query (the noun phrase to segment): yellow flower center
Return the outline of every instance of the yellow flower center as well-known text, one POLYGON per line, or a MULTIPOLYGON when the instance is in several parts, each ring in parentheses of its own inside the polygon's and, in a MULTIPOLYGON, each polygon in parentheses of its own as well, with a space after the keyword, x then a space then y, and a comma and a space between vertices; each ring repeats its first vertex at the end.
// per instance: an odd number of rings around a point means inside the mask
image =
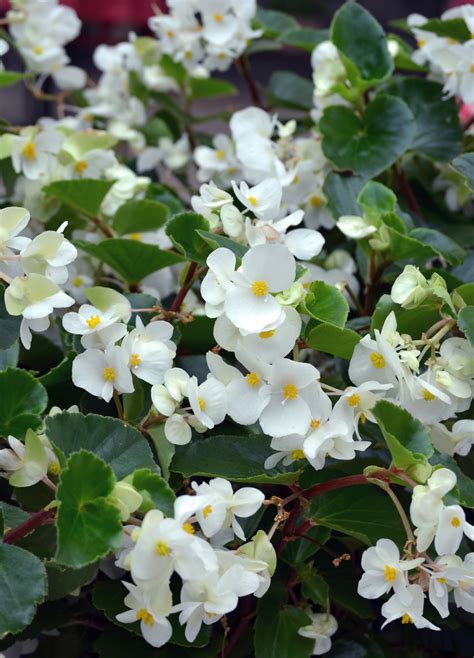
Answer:
POLYGON ((36 155, 36 150, 35 146, 32 142, 28 142, 23 148, 22 150, 22 154, 27 160, 31 161, 35 159, 36 155))
POLYGON ((310 427, 313 429, 315 429, 319 428, 321 424, 320 420, 316 419, 313 418, 310 423, 310 427))
POLYGON ((423 388, 423 399, 426 401, 432 401, 436 399, 436 396, 430 392, 430 391, 425 388, 424 390, 423 388))
POLYGON ((203 398, 202 397, 198 397, 198 401, 200 410, 203 411, 205 410, 206 406, 206 404, 203 398))
POLYGON ((172 30, 168 30, 166 33, 166 35, 168 38, 172 38, 174 36, 174 32, 172 30))
POLYGON ((225 152, 222 150, 217 150, 215 153, 216 158, 219 160, 223 160, 225 157, 225 152))
POLYGON ((419 48, 423 47, 426 43, 426 40, 422 39, 418 40, 417 44, 419 48))
POLYGON ((360 395, 359 395, 355 393, 353 394, 347 398, 347 402, 350 407, 356 407, 360 402, 360 395))
POLYGON ((115 380, 116 375, 115 370, 111 367, 105 367, 103 371, 103 378, 105 381, 112 382, 115 380))
POLYGON ((300 449, 294 449, 290 454, 291 458, 294 460, 300 460, 305 458, 304 452, 300 449))
POLYGON ((299 177, 296 175, 295 175, 292 181, 293 186, 294 185, 297 185, 299 181, 299 177))
POLYGON ((135 241, 141 241, 142 239, 142 233, 135 232, 128 235, 128 238, 135 241))
POLYGON ((78 287, 82 286, 83 282, 83 278, 79 276, 77 276, 72 280, 72 284, 74 287, 78 287))
POLYGON ((190 51, 186 51, 184 55, 184 58, 189 61, 192 57, 192 52, 190 51))
POLYGON ((446 582, 446 578, 442 577, 438 577, 440 578, 437 578, 437 581, 442 584, 445 584, 446 582))
POLYGON ((269 289, 269 288, 268 284, 264 281, 255 281, 254 283, 253 281, 251 288, 252 292, 255 296, 260 297, 264 296, 268 293, 269 289))
POLYGON ((223 21, 223 15, 219 13, 214 13, 213 17, 215 22, 220 23, 223 21))
POLYGON ((298 390, 297 388, 294 384, 290 383, 283 387, 283 396, 285 400, 291 400, 295 399, 298 395, 298 390))
POLYGON ((139 354, 134 353, 130 355, 129 361, 129 365, 132 367, 136 367, 140 365, 142 360, 139 354))
POLYGON ((33 53, 39 56, 43 53, 43 48, 40 46, 36 46, 32 48, 33 52, 33 53))
POLYGON ((383 356, 379 353, 377 352, 373 352, 370 356, 370 360, 373 366, 378 369, 381 369, 385 367, 385 360, 383 356))
POLYGON ((253 207, 257 206, 258 202, 257 198, 254 196, 250 196, 248 197, 248 201, 253 207))
POLYGON ((260 383, 260 378, 257 373, 252 371, 246 375, 246 379, 247 383, 250 387, 257 387, 260 383))
POLYGON ((170 553, 170 549, 168 544, 164 541, 160 540, 155 545, 154 551, 157 556, 163 557, 168 556, 170 553))
POLYGON ((324 202, 323 198, 317 195, 312 195, 309 200, 310 201, 310 205, 314 208, 320 207, 324 202))
POLYGON ((153 616, 144 608, 142 608, 137 611, 136 616, 136 620, 138 621, 142 621, 146 625, 153 626, 155 622, 153 616))
POLYGON ((191 523, 187 522, 182 525, 183 530, 189 534, 193 535, 194 533, 195 535, 195 529, 191 523))
POLYGON ((397 572, 396 568, 386 565, 384 569, 384 573, 385 579, 388 582, 394 582, 397 572))
POLYGON ((82 175, 85 170, 87 169, 88 165, 86 161, 84 160, 80 160, 75 164, 74 168, 76 172, 78 175, 82 175))
POLYGON ((94 329, 95 328, 101 323, 101 319, 99 315, 94 315, 89 317, 86 321, 86 322, 90 329, 94 329))
POLYGON ((451 520, 451 525, 456 528, 460 526, 461 525, 461 521, 459 517, 453 517, 451 520))
POLYGON ((412 618, 406 612, 402 617, 401 623, 403 624, 407 624, 409 623, 413 624, 414 623, 412 618))
POLYGON ((275 334, 275 330, 267 330, 269 331, 264 331, 259 333, 258 336, 262 339, 266 339, 270 338, 275 334))
POLYGON ((213 509, 211 505, 210 504, 206 506, 205 506, 203 510, 203 516, 205 520, 213 511, 213 509))
POLYGON ((365 423, 367 419, 365 415, 365 414, 361 413, 363 414, 361 414, 359 419, 362 424, 366 424, 365 423))
POLYGON ((470 72, 473 73, 474 73, 474 64, 471 64, 470 67, 470 72))
POLYGON ((51 462, 48 468, 48 472, 52 475, 55 476, 59 473, 60 469, 60 467, 59 462, 55 461, 53 462, 51 462))

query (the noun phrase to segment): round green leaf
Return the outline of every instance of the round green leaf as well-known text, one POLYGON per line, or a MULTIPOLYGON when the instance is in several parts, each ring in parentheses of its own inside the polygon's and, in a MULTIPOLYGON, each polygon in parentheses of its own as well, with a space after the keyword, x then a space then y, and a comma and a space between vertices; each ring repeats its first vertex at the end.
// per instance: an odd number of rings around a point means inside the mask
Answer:
POLYGON ((113 228, 121 235, 137 233, 157 230, 165 224, 169 213, 168 207, 159 202, 147 198, 142 200, 131 200, 122 205, 117 211, 112 221, 113 228))
POLYGON ((29 428, 36 429, 41 423, 40 414, 45 410, 47 403, 47 393, 45 388, 30 374, 24 370, 10 368, 0 373, 0 436, 7 437, 10 433, 18 438, 23 437, 29 428))
POLYGON ((56 181, 44 187, 42 192, 64 203, 74 209, 90 217, 96 217, 99 212, 103 200, 115 181, 110 181, 90 179, 82 179, 78 180, 74 180, 56 181))
POLYGON ((335 287, 327 284, 321 281, 314 281, 310 286, 303 303, 304 311, 316 320, 333 325, 342 329, 346 322, 349 311, 349 306, 346 300, 340 291, 335 287))
POLYGON ((368 177, 374 177, 390 166, 411 146, 415 133, 415 120, 408 106, 398 98, 387 96, 380 96, 369 103, 361 119, 348 107, 331 106, 325 110, 319 125, 323 138, 322 144, 325 155, 341 170, 348 169, 368 177))
POLYGON ((173 217, 168 223, 166 229, 166 233, 180 252, 187 257, 200 264, 204 264, 208 255, 212 251, 210 247, 204 239, 198 234, 198 230, 209 231, 209 222, 200 214, 193 212, 183 212, 173 217))

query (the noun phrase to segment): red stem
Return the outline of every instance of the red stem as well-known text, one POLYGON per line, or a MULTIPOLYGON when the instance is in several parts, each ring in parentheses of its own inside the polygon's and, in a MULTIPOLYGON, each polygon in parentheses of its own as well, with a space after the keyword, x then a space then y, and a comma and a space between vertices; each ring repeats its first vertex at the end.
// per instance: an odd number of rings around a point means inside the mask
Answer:
POLYGON ((189 268, 182 286, 178 292, 173 302, 170 307, 169 311, 175 312, 179 311, 179 310, 192 283, 197 267, 197 263, 191 262, 189 268))
POLYGON ((422 222, 426 222, 426 221, 420 207, 411 187, 403 172, 399 166, 396 166, 395 169, 398 182, 401 191, 404 197, 408 207, 415 213, 422 222))
POLYGON ((23 523, 17 527, 7 532, 4 536, 3 543, 10 544, 14 544, 38 527, 47 524, 54 516, 54 510, 41 510, 41 511, 34 513, 23 523))
POLYGON ((248 60, 246 56, 242 55, 238 60, 238 61, 242 75, 246 83, 252 99, 253 103, 259 107, 264 109, 264 104, 261 98, 259 93, 258 88, 252 76, 249 66, 248 60))
POLYGON ((346 476, 325 482, 317 484, 310 488, 304 491, 304 498, 310 499, 327 492, 350 486, 369 484, 367 477, 361 473, 357 475, 346 476))

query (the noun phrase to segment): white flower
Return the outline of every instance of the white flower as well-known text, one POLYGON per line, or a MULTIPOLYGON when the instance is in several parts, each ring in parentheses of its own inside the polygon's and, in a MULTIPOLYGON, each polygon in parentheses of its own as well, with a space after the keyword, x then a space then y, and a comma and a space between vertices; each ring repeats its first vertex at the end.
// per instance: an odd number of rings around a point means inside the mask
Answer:
POLYGON ((298 634, 304 637, 314 640, 315 642, 312 653, 312 655, 321 655, 328 652, 332 647, 331 637, 337 631, 338 625, 337 621, 334 616, 327 613, 307 613, 311 620, 311 624, 298 629, 298 634))
POLYGON ((315 94, 318 96, 325 96, 331 93, 332 88, 339 82, 344 82, 347 76, 345 68, 338 51, 335 45, 330 41, 324 41, 317 45, 313 51, 311 57, 311 63, 313 70, 313 80, 315 87, 315 94))
POLYGON ((116 616, 116 619, 123 623, 134 623, 140 620, 140 629, 144 639, 152 646, 157 648, 162 646, 168 642, 172 635, 172 629, 171 624, 166 617, 171 611, 171 594, 168 583, 162 584, 158 591, 152 596, 150 592, 140 588, 130 583, 124 582, 125 586, 129 591, 124 601, 125 605, 131 609, 116 616), (154 602, 159 601, 158 607, 154 602))
POLYGON ((441 630, 423 617, 424 595, 422 588, 418 585, 414 584, 407 586, 407 592, 410 598, 409 603, 405 605, 400 599, 396 593, 382 606, 381 613, 387 619, 382 626, 382 630, 388 624, 396 620, 401 618, 403 624, 413 623, 417 629, 428 628, 431 630, 441 630))
POLYGON ((171 416, 187 394, 188 390, 189 375, 183 369, 177 368, 172 368, 164 374, 164 385, 160 384, 153 386, 151 390, 151 397, 154 405, 158 412, 166 416, 171 416))
POLYGON ((282 193, 282 188, 280 182, 276 179, 268 178, 250 189, 246 182, 241 182, 239 188, 234 181, 232 184, 233 190, 238 199, 247 209, 252 211, 256 217, 264 222, 269 222, 276 218, 280 208, 282 193))
POLYGON ((197 484, 193 482, 191 486, 195 490, 197 501, 202 501, 196 511, 196 517, 204 534, 208 537, 212 537, 223 529, 231 527, 237 536, 244 541, 245 535, 236 517, 247 518, 253 515, 260 507, 264 499, 264 494, 257 489, 250 487, 243 487, 234 493, 230 482, 222 478, 214 478, 207 483, 197 484))
POLYGON ((249 249, 242 259, 242 265, 232 276, 232 281, 236 285, 225 292, 224 310, 227 316, 236 327, 248 333, 255 333, 272 329, 279 325, 284 319, 282 308, 270 293, 279 292, 286 289, 293 283, 295 276, 295 260, 286 247, 279 245, 270 245, 264 244, 249 249))
POLYGON ((143 498, 139 492, 130 484, 124 481, 117 482, 111 495, 111 498, 116 506, 119 508, 122 522, 126 522, 133 513, 139 508, 143 501, 143 498))
POLYGON ((467 419, 455 422, 450 430, 440 423, 431 426, 431 434, 434 445, 439 451, 451 456, 458 454, 465 457, 469 454, 471 447, 474 442, 474 421, 467 419))
POLYGON ((436 530, 435 539, 435 548, 438 555, 454 554, 458 549, 464 534, 470 539, 474 541, 474 527, 466 521, 464 510, 458 505, 450 505, 441 509, 439 513, 438 525, 436 530))
POLYGON ((455 474, 447 468, 442 468, 434 471, 427 481, 425 485, 417 485, 413 490, 410 508, 410 516, 413 523, 416 527, 414 535, 417 537, 417 547, 419 551, 424 551, 429 547, 435 535, 439 520, 440 513, 444 506, 443 497, 455 487, 457 479, 455 474))
POLYGON ((19 237, 19 235, 26 227, 30 219, 30 213, 26 208, 16 207, 7 207, 0 210, 0 255, 11 255, 11 249, 20 250, 24 248, 29 243, 29 239, 24 237, 19 237))
POLYGON ((8 478, 11 486, 18 487, 28 487, 33 485, 40 481, 46 476, 48 469, 48 458, 45 448, 37 435, 30 428, 25 435, 25 444, 12 436, 8 436, 8 441, 10 448, 0 449, 0 471, 4 471, 3 475, 8 478))
POLYGON ((113 152, 102 149, 93 149, 75 158, 74 162, 68 165, 65 170, 65 177, 73 179, 79 179, 83 178, 92 179, 99 179, 103 177, 106 170, 116 165, 117 161, 113 152))
POLYGON ((206 303, 205 307, 206 315, 212 318, 220 316, 224 311, 224 305, 227 291, 233 287, 231 279, 234 273, 236 261, 236 257, 229 249, 223 248, 218 248, 209 255, 206 261, 209 269, 202 281, 201 286, 201 294, 206 303))
POLYGON ((72 334, 84 336, 88 336, 100 332, 116 323, 120 316, 118 310, 112 307, 104 312, 92 305, 88 304, 82 304, 77 312, 72 312, 66 313, 63 317, 63 326, 66 331, 72 334))
POLYGON ((71 242, 65 238, 61 231, 62 226, 56 231, 45 231, 33 239, 21 252, 21 264, 26 274, 36 273, 44 275, 55 283, 60 284, 64 284, 68 278, 68 273, 67 266, 75 260, 77 256, 77 250, 71 242))
POLYGON ((376 232, 377 228, 366 221, 364 218, 356 216, 342 216, 336 223, 339 230, 347 237, 354 239, 362 239, 376 232))
POLYGON ((219 424, 224 420, 227 410, 227 396, 225 386, 219 381, 213 377, 209 377, 206 381, 199 385, 196 377, 189 378, 187 394, 192 409, 197 419, 206 427, 210 429, 219 424))
POLYGON ((187 164, 191 156, 188 134, 183 134, 178 141, 174 142, 168 137, 159 138, 158 147, 147 147, 139 156, 137 162, 137 169, 138 173, 153 169, 160 163, 164 164, 169 168, 173 170, 181 169, 187 164))
POLYGON ((236 349, 236 358, 249 371, 245 376, 238 371, 232 381, 227 384, 228 414, 234 421, 242 425, 250 425, 256 422, 270 399, 271 388, 265 383, 270 371, 269 366, 258 358, 245 351, 236 349))
POLYGON ((72 380, 75 386, 84 389, 88 392, 109 402, 113 395, 114 390, 118 393, 132 393, 134 389, 133 383, 125 352, 120 347, 110 344, 104 352, 94 348, 87 350, 75 357, 72 367, 72 380))
POLYGON ((349 426, 355 427, 355 431, 358 432, 358 423, 368 421, 375 422, 372 410, 379 399, 383 398, 386 391, 391 388, 391 384, 380 384, 374 381, 368 381, 357 387, 348 387, 344 392, 334 407, 334 417, 342 420, 349 426))
POLYGON ((141 379, 151 384, 161 384, 164 380, 164 374, 171 368, 173 359, 176 353, 176 345, 170 340, 174 329, 170 323, 161 321, 151 322, 145 327, 138 314, 136 320, 136 328, 126 335, 122 343, 122 348, 128 356, 128 363, 132 373, 141 379))
POLYGON ((424 558, 419 558, 412 560, 400 560, 400 552, 395 543, 389 539, 379 539, 374 547, 370 547, 363 552, 361 565, 365 572, 358 583, 358 593, 365 598, 372 599, 378 598, 393 589, 399 600, 404 604, 410 604, 411 597, 407 589, 408 584, 407 571, 416 567, 423 563, 424 558))
POLYGON ((12 150, 12 163, 14 170, 18 173, 23 173, 27 179, 35 180, 41 177, 45 177, 51 174, 56 162, 56 157, 61 147, 64 137, 58 132, 54 130, 45 130, 37 133, 21 135, 14 138, 12 150))
POLYGON ((391 295, 394 302, 408 309, 416 308, 420 304, 427 298, 430 293, 427 280, 423 275, 418 268, 412 265, 406 265, 403 272, 397 278, 392 286, 391 295))

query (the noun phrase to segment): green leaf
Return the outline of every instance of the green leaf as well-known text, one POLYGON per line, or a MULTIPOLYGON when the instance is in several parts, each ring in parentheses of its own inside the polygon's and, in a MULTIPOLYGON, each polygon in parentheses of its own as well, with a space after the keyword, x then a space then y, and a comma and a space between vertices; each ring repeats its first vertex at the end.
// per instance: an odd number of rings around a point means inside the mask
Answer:
POLYGON ((316 497, 311 503, 310 516, 318 524, 357 538, 362 542, 369 545, 375 544, 380 537, 390 538, 400 546, 403 545, 404 539, 403 527, 397 512, 389 497, 373 485, 362 485, 355 488, 350 487, 325 493, 316 497))
POLYGON ((451 264, 457 264, 463 261, 465 256, 465 252, 458 244, 442 233, 433 229, 425 228, 416 228, 412 230, 406 235, 386 225, 388 233, 390 237, 389 253, 391 260, 396 261, 411 260, 417 263, 424 265, 429 259, 441 256, 451 264))
POLYGON ((470 343, 474 346, 474 306, 466 306, 459 312, 458 317, 458 325, 460 329, 465 335, 469 339, 470 343))
POLYGON ((164 431, 164 421, 162 424, 154 426, 148 429, 147 432, 151 438, 156 451, 163 476, 165 480, 169 480, 170 473, 169 468, 175 452, 175 446, 166 439, 164 431))
POLYGON ((331 324, 324 323, 318 325, 310 330, 307 334, 306 340, 310 346, 319 351, 327 353, 345 359, 350 360, 354 349, 362 337, 352 330, 347 328, 342 329, 331 324))
POLYGON ((166 227, 166 232, 178 250, 185 256, 202 265, 205 261, 211 250, 208 244, 197 232, 197 230, 209 231, 209 223, 202 215, 192 212, 183 212, 173 217, 168 223, 166 227))
POLYGON ((433 447, 429 433, 424 424, 414 417, 407 411, 386 400, 380 400, 375 406, 373 413, 381 430, 391 454, 393 462, 396 467, 406 470, 414 468, 418 465, 426 464, 427 459, 433 455, 433 447))
POLYGON ((171 214, 181 213, 185 208, 182 203, 171 188, 162 184, 152 183, 148 187, 146 193, 146 198, 157 201, 167 206, 171 214))
POLYGON ((328 206, 334 218, 337 219, 344 215, 352 215, 359 216, 363 213, 357 200, 360 192, 364 186, 366 182, 365 178, 358 176, 354 176, 330 172, 326 177, 324 182, 323 191, 327 199, 328 206))
POLYGON ((275 453, 270 447, 271 438, 261 435, 237 436, 231 435, 222 435, 198 440, 183 447, 177 447, 171 466, 171 471, 180 473, 186 477, 194 476, 223 477, 235 482, 256 483, 277 483, 286 484, 296 481, 301 471, 288 469, 279 464, 275 468, 266 470, 263 465, 267 457, 275 453))
POLYGON ((119 235, 132 234, 157 230, 165 224, 169 214, 168 208, 162 203, 147 199, 141 200, 132 200, 125 203, 118 209, 112 221, 112 225, 119 235))
POLYGON ((89 130, 91 131, 74 132, 68 136, 63 143, 62 147, 62 151, 66 151, 73 156, 77 160, 90 151, 96 149, 111 149, 118 143, 118 139, 108 132, 89 130))
POLYGON ((444 98, 442 85, 435 82, 418 78, 398 78, 393 80, 384 88, 382 92, 401 98, 410 109, 415 119, 415 135, 410 148, 423 154, 437 161, 446 161, 456 156, 461 150, 462 130, 458 115, 458 109, 454 98, 448 99, 444 98))
MULTIPOLYGON (((302 593, 305 598, 311 600, 314 604, 326 607, 329 593, 329 588, 327 583, 322 576, 312 570, 302 577, 302 593)), ((299 571, 300 578, 302 575, 300 571, 299 571)))
POLYGON ((113 238, 104 240, 98 244, 81 241, 74 241, 75 245, 83 251, 97 258, 108 265, 129 283, 138 283, 148 275, 182 261, 182 257, 178 254, 171 251, 164 251, 153 245, 147 244, 134 240, 113 238))
POLYGON ((464 42, 471 39, 471 35, 466 23, 463 18, 456 18, 444 20, 434 18, 417 27, 419 29, 435 33, 439 36, 454 39, 457 41, 464 42))
POLYGON ((132 482, 135 489, 140 492, 144 498, 144 502, 139 510, 145 512, 149 509, 156 508, 160 510, 167 516, 172 517, 174 514, 174 505, 175 495, 172 489, 168 485, 164 478, 148 469, 139 469, 133 473, 132 482))
MULTIPOLYGON (((359 76, 365 81, 373 81, 385 79, 393 71, 393 62, 388 50, 386 36, 382 28, 372 15, 361 6, 354 2, 347 2, 336 13, 331 24, 331 40, 342 54, 356 69, 359 76)), ((347 70, 350 77, 352 70, 347 70)))
POLYGON ((0 285, 0 350, 8 349, 16 341, 19 336, 20 327, 22 318, 11 316, 6 310, 4 302, 4 294, 5 290, 3 286, 0 285))
POLYGON ((331 106, 325 110, 319 125, 323 138, 322 146, 326 157, 342 170, 349 169, 356 173, 372 178, 391 166, 411 145, 415 134, 415 120, 407 105, 400 99, 388 96, 379 96, 368 104, 361 119, 348 107, 331 106))
POLYGON ((3 516, 4 528, 4 532, 8 529, 12 529, 16 527, 28 519, 28 514, 24 510, 19 507, 0 501, 0 512, 3 516))
POLYGON ((44 193, 64 203, 70 207, 90 217, 96 217, 100 211, 100 208, 103 200, 115 181, 110 181, 90 179, 75 180, 56 181, 42 188, 44 193))
MULTIPOLYGON (((17 341, 8 348, 0 351, 0 372, 9 368, 14 368, 17 366, 20 349, 19 343, 17 341)), ((2 322, 0 319, 0 325, 2 322)))
POLYGON ((296 29, 291 29, 284 32, 278 37, 278 41, 288 46, 292 46, 303 49, 310 53, 311 53, 318 44, 329 39, 329 31, 326 29, 317 30, 310 28, 300 28, 296 29))
POLYGON ((391 213, 395 212, 397 201, 396 195, 388 188, 384 185, 375 181, 369 181, 363 188, 360 193, 357 200, 367 217, 378 216, 382 215, 386 213, 391 213))
POLYGON ((98 563, 93 563, 77 569, 64 568, 54 563, 49 563, 46 568, 48 579, 48 600, 52 601, 59 600, 78 589, 90 583, 96 576, 98 568, 98 563))
POLYGON ((299 24, 293 17, 283 12, 269 9, 264 9, 258 6, 256 19, 257 27, 264 29, 264 37, 274 37, 283 32, 295 29, 299 29, 299 24))
POLYGON ((414 229, 409 233, 409 237, 417 240, 424 245, 431 247, 436 254, 441 256, 451 265, 456 265, 462 262, 466 255, 465 250, 453 240, 439 231, 432 229, 419 227, 414 229))
POLYGON ((331 530, 321 526, 311 527, 305 534, 306 539, 303 537, 294 541, 288 542, 281 554, 281 558, 286 562, 292 565, 305 562, 319 551, 327 542, 331 536, 331 530))
POLYGON ((97 582, 94 586, 92 597, 93 605, 99 610, 103 612, 106 618, 114 624, 123 628, 129 632, 141 636, 139 623, 127 624, 120 622, 116 619, 116 615, 124 611, 126 607, 124 604, 124 599, 128 591, 121 582, 113 581, 105 581, 103 582, 97 582))
POLYGON ((313 281, 310 286, 303 302, 304 311, 312 317, 320 322, 331 324, 342 329, 346 322, 349 311, 349 306, 346 300, 340 291, 336 288, 321 281, 313 281))
POLYGON ((46 433, 51 442, 61 451, 66 458, 75 453, 82 450, 87 450, 105 461, 112 469, 119 481, 137 469, 146 468, 156 471, 157 467, 153 460, 152 452, 146 440, 139 431, 127 424, 117 419, 93 414, 84 415, 80 413, 72 413, 64 411, 46 419, 46 433))
POLYGON ((474 153, 467 153, 463 155, 456 158, 452 161, 451 166, 457 171, 466 179, 466 183, 471 190, 474 191, 474 153))
POLYGON ((36 611, 37 604, 44 600, 47 590, 46 572, 41 561, 33 554, 14 545, 0 544, 0 639, 9 633, 16 634, 26 627, 32 620, 36 611))
POLYGON ((237 94, 237 90, 236 86, 225 80, 213 78, 204 78, 200 79, 196 78, 191 78, 190 82, 191 96, 194 99, 209 98, 227 96, 233 96, 237 94))
POLYGON ((108 499, 114 488, 116 480, 111 467, 91 453, 83 450, 72 455, 61 472, 57 493, 58 507, 57 522, 57 549, 55 561, 68 567, 79 568, 93 562, 120 546, 122 535, 122 527, 119 510, 108 499))
POLYGON ((384 322, 388 315, 393 311, 396 315, 398 332, 408 334, 414 338, 418 338, 430 327, 440 319, 437 301, 427 301, 415 309, 409 310, 404 309, 399 305, 394 303, 389 295, 382 295, 377 304, 371 320, 371 333, 376 329, 381 330, 384 322))
POLYGON ((275 71, 271 76, 269 83, 268 90, 276 105, 286 107, 309 110, 313 107, 313 94, 314 88, 312 82, 295 73, 288 71, 275 71))
POLYGON ((227 237, 220 234, 210 233, 212 232, 197 229, 196 231, 200 237, 201 237, 209 244, 212 249, 216 249, 222 247, 229 249, 240 259, 244 256, 248 249, 247 247, 227 237))
POLYGON ((24 370, 10 368, 0 373, 0 436, 6 437, 10 434, 18 438, 22 438, 28 429, 36 429, 41 423, 40 414, 45 410, 47 403, 47 391, 31 374, 24 370))
POLYGON ((20 73, 13 71, 0 71, 0 88, 4 88, 12 85, 19 81, 32 77, 31 74, 20 73))
POLYGON ((163 137, 167 137, 173 140, 173 136, 167 124, 164 120, 159 117, 153 117, 150 121, 145 124, 141 130, 145 137, 147 144, 152 146, 156 146, 159 140, 163 137))
MULTIPOLYGON (((370 601, 363 598, 358 594, 357 589, 359 575, 354 568, 353 560, 349 561, 342 561, 336 569, 331 561, 330 566, 322 572, 325 580, 329 588, 330 596, 330 600, 343 608, 360 619, 373 619, 375 615, 370 601)), ((357 658, 353 656, 350 658, 357 658)))

